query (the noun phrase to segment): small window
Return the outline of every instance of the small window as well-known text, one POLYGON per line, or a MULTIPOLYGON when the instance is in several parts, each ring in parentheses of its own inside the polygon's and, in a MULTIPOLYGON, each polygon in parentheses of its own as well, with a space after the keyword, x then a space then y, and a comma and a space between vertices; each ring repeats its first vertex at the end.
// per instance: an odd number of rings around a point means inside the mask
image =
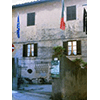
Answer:
POLYGON ((23 45, 23 57, 32 57, 37 56, 37 44, 27 44, 23 45))
POLYGON ((66 10, 67 12, 67 21, 70 20, 75 20, 76 18, 76 6, 71 6, 66 8, 68 9, 66 10))
POLYGON ((63 42, 63 46, 65 49, 64 54, 69 55, 81 55, 81 41, 79 39, 78 41, 74 40, 75 41, 71 41, 63 42))
POLYGON ((28 13, 27 16, 27 26, 30 26, 35 25, 35 13, 28 13))

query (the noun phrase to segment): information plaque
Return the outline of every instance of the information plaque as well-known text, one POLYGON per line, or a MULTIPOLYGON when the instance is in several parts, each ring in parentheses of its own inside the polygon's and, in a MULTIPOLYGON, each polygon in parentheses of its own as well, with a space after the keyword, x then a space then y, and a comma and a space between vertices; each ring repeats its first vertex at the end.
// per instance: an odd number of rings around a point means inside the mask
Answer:
POLYGON ((55 60, 51 61, 51 77, 54 78, 59 78, 60 76, 60 61, 58 60, 55 60))

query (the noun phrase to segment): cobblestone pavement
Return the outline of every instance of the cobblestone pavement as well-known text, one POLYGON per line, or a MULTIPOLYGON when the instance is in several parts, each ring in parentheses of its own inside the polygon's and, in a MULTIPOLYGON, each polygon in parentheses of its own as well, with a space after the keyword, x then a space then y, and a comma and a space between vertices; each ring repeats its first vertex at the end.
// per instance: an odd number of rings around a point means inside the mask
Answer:
POLYGON ((29 86, 24 87, 26 86, 22 86, 20 90, 16 91, 12 91, 12 100, 51 100, 50 97, 51 97, 52 89, 52 85, 27 85, 29 86))

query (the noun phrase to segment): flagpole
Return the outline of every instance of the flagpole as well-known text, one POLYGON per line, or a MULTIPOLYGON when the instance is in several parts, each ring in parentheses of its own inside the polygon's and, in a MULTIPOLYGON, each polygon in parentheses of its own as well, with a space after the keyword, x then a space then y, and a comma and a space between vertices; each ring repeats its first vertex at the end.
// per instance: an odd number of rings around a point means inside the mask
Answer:
MULTIPOLYGON (((20 38, 20 22, 19 11, 17 14, 17 28, 16 32, 17 38, 20 38)), ((18 71, 17 75, 18 74, 17 76, 18 86, 19 84, 18 88, 20 88, 20 80, 18 79, 21 79, 21 68, 19 66, 19 59, 18 60, 18 61, 17 67, 18 71), (20 71, 20 76, 19 74, 20 71)), ((17 53, 15 57, 16 59, 20 57, 18 57, 18 47, 17 48, 17 52, 15 53, 17 53)), ((17 46, 18 46, 19 39, 18 41, 18 39, 16 40, 17 46)))

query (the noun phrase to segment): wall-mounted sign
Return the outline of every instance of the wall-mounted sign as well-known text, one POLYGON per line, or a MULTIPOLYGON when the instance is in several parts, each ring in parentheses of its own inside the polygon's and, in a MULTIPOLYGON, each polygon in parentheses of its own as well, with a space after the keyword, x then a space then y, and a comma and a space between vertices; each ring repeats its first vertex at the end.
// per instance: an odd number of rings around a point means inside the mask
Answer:
POLYGON ((58 60, 55 60, 51 61, 51 77, 54 78, 59 78, 60 76, 60 61, 58 60))
POLYGON ((12 43, 12 53, 14 50, 14 45, 12 43))

